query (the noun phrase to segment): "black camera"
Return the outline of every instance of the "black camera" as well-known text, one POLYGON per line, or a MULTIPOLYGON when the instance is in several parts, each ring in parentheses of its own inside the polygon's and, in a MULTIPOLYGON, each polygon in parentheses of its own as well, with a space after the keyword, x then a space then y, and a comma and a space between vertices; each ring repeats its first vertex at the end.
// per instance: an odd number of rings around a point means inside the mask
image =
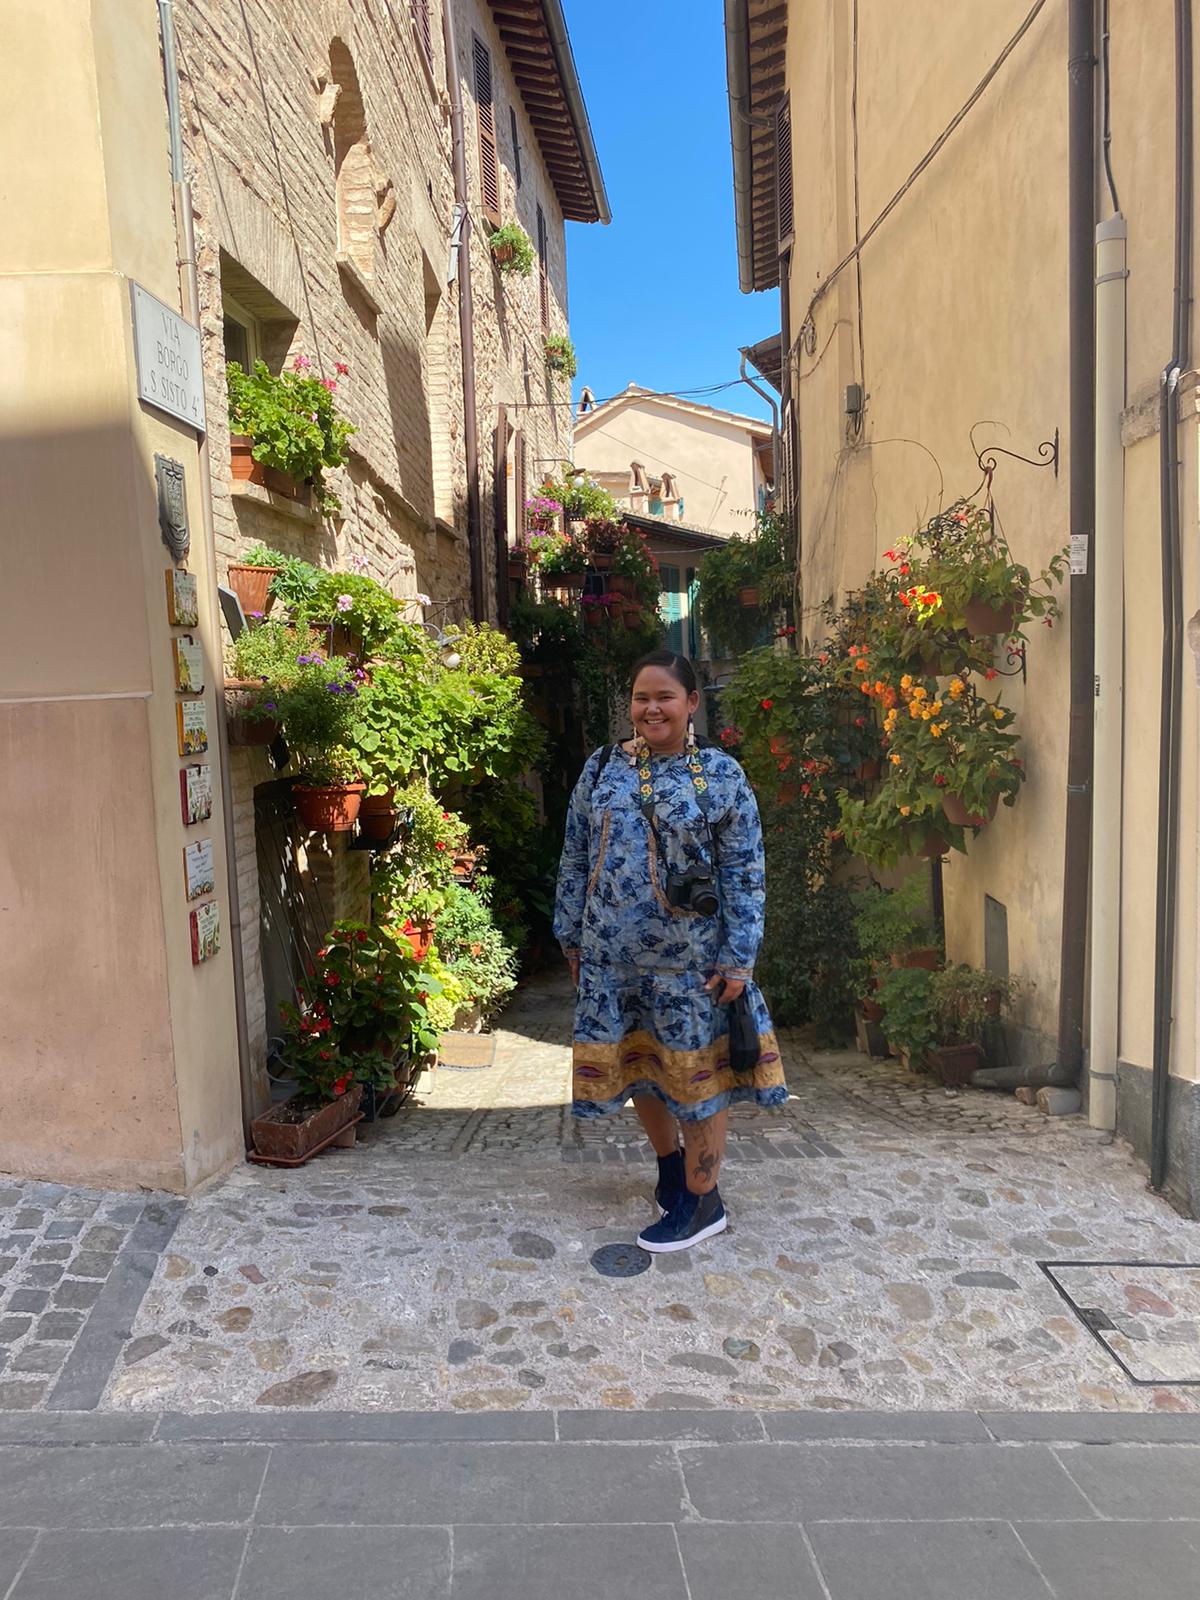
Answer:
POLYGON ((692 867, 685 872, 669 874, 666 883, 666 894, 669 905, 676 909, 707 917, 717 915, 719 902, 711 874, 703 869, 692 867))

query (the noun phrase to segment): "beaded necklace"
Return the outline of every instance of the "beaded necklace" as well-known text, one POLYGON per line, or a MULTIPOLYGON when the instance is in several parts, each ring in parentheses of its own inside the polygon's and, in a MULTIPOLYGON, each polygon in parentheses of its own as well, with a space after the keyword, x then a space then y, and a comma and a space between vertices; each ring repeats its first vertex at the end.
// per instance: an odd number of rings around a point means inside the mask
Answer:
MULTIPOLYGON (((639 736, 634 743, 633 762, 637 769, 639 788, 639 804, 644 814, 653 826, 655 810, 655 794, 651 770, 651 751, 645 739, 639 736)), ((707 821, 711 800, 708 783, 693 734, 689 731, 689 737, 685 751, 688 768, 699 806, 707 821)))

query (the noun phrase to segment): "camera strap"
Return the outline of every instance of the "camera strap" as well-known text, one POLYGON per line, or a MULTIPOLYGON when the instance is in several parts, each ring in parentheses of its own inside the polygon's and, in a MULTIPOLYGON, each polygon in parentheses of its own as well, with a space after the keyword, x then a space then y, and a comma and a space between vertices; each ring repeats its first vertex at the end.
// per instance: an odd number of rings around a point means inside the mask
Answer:
MULTIPOLYGON (((637 757, 637 770, 639 793, 639 805, 654 836, 662 861, 668 860, 658 826, 649 747, 642 744, 637 757)), ((709 819, 711 800, 708 782, 701 762, 699 749, 694 746, 687 751, 687 765, 708 838, 711 868, 715 871, 717 864, 717 844, 709 819)))

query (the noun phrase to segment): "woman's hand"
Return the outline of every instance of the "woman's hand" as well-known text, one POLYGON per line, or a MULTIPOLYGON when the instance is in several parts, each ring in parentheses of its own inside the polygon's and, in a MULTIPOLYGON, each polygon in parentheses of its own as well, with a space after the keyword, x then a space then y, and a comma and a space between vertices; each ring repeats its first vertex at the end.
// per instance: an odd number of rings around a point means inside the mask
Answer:
POLYGON ((713 994, 718 1004, 728 1005, 737 1001, 745 991, 745 981, 726 977, 718 972, 705 984, 706 992, 713 994))

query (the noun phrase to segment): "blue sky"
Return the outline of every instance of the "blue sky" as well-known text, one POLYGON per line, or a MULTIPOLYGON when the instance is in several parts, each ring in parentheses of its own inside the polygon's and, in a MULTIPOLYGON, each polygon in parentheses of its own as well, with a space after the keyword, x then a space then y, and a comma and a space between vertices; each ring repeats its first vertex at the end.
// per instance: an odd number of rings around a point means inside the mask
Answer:
MULTIPOLYGON (((779 330, 777 294, 743 295, 738 288, 721 0, 565 0, 564 7, 613 215, 609 227, 567 224, 571 334, 580 360, 576 391, 585 382, 601 400, 633 381, 650 388, 677 391, 738 378, 738 349, 779 330)), ((740 384, 718 395, 695 397, 705 403, 768 418, 768 410, 751 390, 740 384)))

